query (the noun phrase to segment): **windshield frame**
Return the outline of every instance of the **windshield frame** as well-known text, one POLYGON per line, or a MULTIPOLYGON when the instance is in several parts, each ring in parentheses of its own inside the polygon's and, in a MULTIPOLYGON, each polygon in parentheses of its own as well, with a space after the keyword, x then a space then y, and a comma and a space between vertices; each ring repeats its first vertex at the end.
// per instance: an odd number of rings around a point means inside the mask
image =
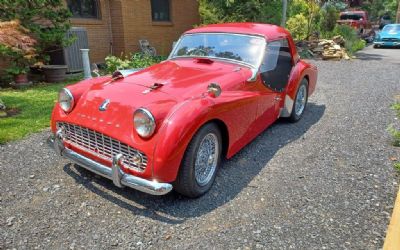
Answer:
POLYGON ((234 33, 230 32, 199 32, 197 33, 187 33, 181 36, 177 42, 176 43, 167 60, 183 58, 204 58, 223 61, 237 64, 249 67, 253 69, 259 69, 260 66, 262 62, 263 56, 266 48, 267 42, 265 37, 261 35, 253 34, 234 33), (197 55, 187 56, 173 56, 177 50, 177 49, 179 45, 182 41, 184 37, 188 36, 199 35, 216 35, 214 34, 230 35, 261 38, 263 42, 261 46, 264 50, 264 53, 261 53, 260 54, 257 59, 257 61, 255 65, 245 62, 233 59, 220 57, 208 56, 201 56, 197 55))

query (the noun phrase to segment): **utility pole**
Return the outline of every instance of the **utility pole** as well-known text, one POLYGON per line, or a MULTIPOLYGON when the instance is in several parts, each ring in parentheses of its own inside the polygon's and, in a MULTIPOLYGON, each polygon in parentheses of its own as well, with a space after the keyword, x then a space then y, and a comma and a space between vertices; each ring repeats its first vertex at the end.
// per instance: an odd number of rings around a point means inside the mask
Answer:
POLYGON ((284 27, 285 27, 286 22, 287 8, 287 0, 282 0, 282 15, 281 26, 284 27))

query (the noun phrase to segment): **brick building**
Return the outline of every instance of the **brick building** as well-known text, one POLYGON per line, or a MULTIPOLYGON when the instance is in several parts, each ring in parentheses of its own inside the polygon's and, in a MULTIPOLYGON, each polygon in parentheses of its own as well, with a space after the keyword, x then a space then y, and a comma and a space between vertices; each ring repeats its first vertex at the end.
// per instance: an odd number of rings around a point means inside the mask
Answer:
POLYGON ((91 61, 96 62, 102 62, 106 56, 112 54, 119 55, 123 52, 126 53, 140 51, 139 39, 146 39, 157 49, 157 54, 166 55, 170 52, 173 42, 186 30, 199 23, 198 0, 65 0, 66 4, 73 14, 71 21, 72 27, 84 27, 87 31, 91 61))

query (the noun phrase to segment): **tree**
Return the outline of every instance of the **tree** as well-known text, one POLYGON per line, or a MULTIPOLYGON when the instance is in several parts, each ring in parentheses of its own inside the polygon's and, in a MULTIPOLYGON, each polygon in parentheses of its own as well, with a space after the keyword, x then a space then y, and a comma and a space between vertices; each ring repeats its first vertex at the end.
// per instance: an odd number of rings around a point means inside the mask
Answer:
POLYGON ((199 8, 202 24, 229 22, 260 22, 276 24, 280 25, 281 19, 282 0, 200 0, 200 8, 199 8))
POLYGON ((284 27, 285 27, 286 22, 287 8, 287 0, 282 0, 282 17, 281 26, 284 27))
POLYGON ((70 28, 69 18, 71 17, 71 13, 64 6, 62 0, 0 0, 0 21, 4 21, 19 20, 21 25, 31 31, 38 42, 37 45, 37 50, 38 54, 43 55, 52 47, 57 46, 62 47, 67 45, 73 41, 73 39, 67 39, 65 36, 66 31, 70 28))

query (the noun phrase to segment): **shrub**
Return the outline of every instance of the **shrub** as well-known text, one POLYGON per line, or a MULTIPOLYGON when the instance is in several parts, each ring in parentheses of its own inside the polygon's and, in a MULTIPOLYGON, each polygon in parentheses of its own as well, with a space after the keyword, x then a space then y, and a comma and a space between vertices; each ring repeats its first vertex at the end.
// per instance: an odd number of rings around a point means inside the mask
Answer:
POLYGON ((109 56, 105 58, 106 67, 107 73, 111 73, 117 70, 120 70, 134 68, 145 68, 152 65, 160 62, 166 58, 162 56, 152 56, 141 53, 136 53, 134 54, 129 55, 131 56, 121 55, 120 57, 114 56, 109 56))
POLYGON ((3 60, 7 60, 11 61, 11 65, 6 70, 7 73, 13 76, 26 73, 28 69, 29 64, 33 62, 33 61, 37 55, 34 47, 36 44, 36 40, 29 35, 29 31, 21 26, 19 21, 14 20, 16 21, 0 22, 0 58, 3 60))
POLYGON ((337 19, 339 18, 339 12, 334 5, 327 5, 326 7, 321 9, 320 12, 320 25, 319 25, 321 33, 324 33, 333 31, 335 27, 337 19))
POLYGON ((65 35, 66 31, 70 28, 70 24, 69 20, 71 14, 64 4, 64 0, 0 0, 0 20, 5 21, 10 21, 18 19, 23 27, 29 29, 37 41, 36 47, 37 53, 41 60, 45 60, 48 59, 47 53, 50 48, 68 46, 76 37, 68 38, 65 35))
POLYGON ((289 18, 286 24, 287 24, 287 29, 291 32, 293 39, 298 41, 299 40, 305 39, 307 36, 307 20, 303 14, 297 14, 294 16, 289 18))

